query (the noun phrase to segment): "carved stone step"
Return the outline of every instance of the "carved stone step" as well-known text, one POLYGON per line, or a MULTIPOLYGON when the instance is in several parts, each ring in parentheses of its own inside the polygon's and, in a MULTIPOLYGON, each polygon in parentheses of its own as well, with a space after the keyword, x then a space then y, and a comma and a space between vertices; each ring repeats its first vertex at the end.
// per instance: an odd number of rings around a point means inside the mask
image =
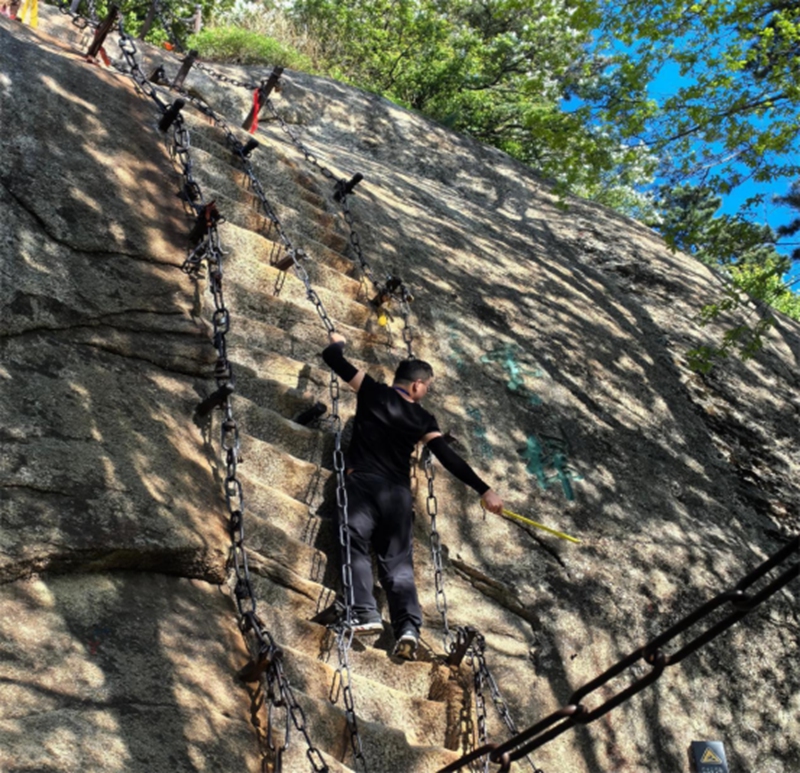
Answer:
MULTIPOLYGON (((349 670, 359 723, 374 723, 386 729, 401 730, 409 746, 444 746, 446 737, 446 715, 440 702, 410 695, 405 689, 394 689, 374 680, 360 672, 354 659, 349 670)), ((326 663, 292 648, 286 648, 284 659, 286 673, 292 681, 303 684, 303 692, 322 701, 328 699, 338 658, 333 652, 330 662, 326 663)), ((399 670, 406 664, 397 664, 399 670)))
POLYGON ((291 455, 309 462, 326 465, 333 454, 333 435, 329 432, 319 429, 313 429, 296 423, 267 408, 262 407, 243 397, 239 396, 236 403, 236 415, 240 423, 240 433, 265 441, 291 455))
MULTIPOLYGON (((231 335, 246 327, 252 328, 252 323, 266 323, 272 330, 264 329, 264 335, 255 341, 256 346, 268 345, 269 349, 317 364, 322 362, 319 356, 328 343, 326 331, 314 305, 304 297, 297 285, 293 285, 291 293, 277 297, 268 292, 255 290, 235 277, 226 279, 226 297, 231 299, 230 307, 232 316, 231 335), (271 334, 274 330, 282 331, 277 337, 271 334), (280 340, 283 335, 288 339, 284 342, 280 340)), ((390 351, 390 332, 378 326, 376 315, 366 307, 352 302, 343 302, 339 298, 328 312, 336 330, 346 336, 348 357, 360 358, 377 364, 383 361, 394 363, 401 354, 400 350, 390 351), (348 316, 342 318, 332 312, 335 307, 348 316)), ((246 347, 244 340, 240 348, 246 347)), ((329 299, 329 293, 323 293, 329 299)))
MULTIPOLYGON (((219 211, 225 218, 226 222, 234 224, 256 233, 269 241, 269 255, 275 254, 273 262, 286 253, 282 250, 278 229, 266 215, 261 200, 250 191, 244 188, 239 188, 235 197, 231 197, 229 192, 223 192, 212 186, 204 186, 204 194, 207 201, 216 200, 219 211)), ((356 276, 360 270, 351 258, 346 256, 347 245, 343 243, 339 234, 323 225, 330 221, 330 216, 319 212, 312 225, 298 230, 285 227, 283 219, 279 216, 284 235, 289 239, 295 248, 302 248, 312 261, 326 265, 348 276, 356 276)), ((223 227, 223 247, 225 240, 223 227)))
MULTIPOLYGON (((439 684, 439 671, 442 667, 438 662, 429 660, 412 661, 400 664, 387 657, 387 651, 393 641, 388 632, 381 636, 366 640, 357 640, 351 653, 353 668, 362 673, 369 675, 371 679, 397 690, 402 690, 410 694, 435 699, 431 694, 432 685, 439 684), (385 643, 379 647, 382 638, 385 643)), ((285 642, 295 649, 315 658, 324 658, 326 662, 335 664, 337 659, 333 632, 324 626, 287 614, 281 608, 264 604, 259 606, 259 614, 265 625, 282 647, 285 642)))
MULTIPOLYGON (((263 135, 257 139, 261 145, 251 153, 249 160, 257 177, 265 188, 272 188, 278 180, 284 186, 288 175, 295 188, 296 194, 302 201, 320 210, 325 211, 331 208, 333 184, 320 176, 321 183, 317 181, 311 173, 303 171, 295 162, 286 157, 277 145, 265 142, 263 135)), ((241 171, 242 166, 238 156, 232 150, 227 141, 225 132, 220 128, 207 122, 202 114, 192 111, 184 114, 190 127, 192 146, 197 147, 231 165, 233 169, 241 171)), ((253 136, 232 126, 232 131, 239 141, 246 144, 253 136)))
MULTIPOLYGON (((270 265, 274 244, 258 234, 230 223, 221 226, 220 234, 224 251, 223 266, 225 273, 226 285, 232 280, 252 288, 259 288, 270 295, 290 298, 306 303, 307 292, 304 282, 298 278, 293 266, 283 271, 270 265)), ((312 287, 320 297, 329 314, 364 319, 365 312, 374 314, 373 310, 365 307, 370 298, 360 282, 309 257, 298 262, 308 276, 312 287), (348 307, 354 304, 359 307, 359 311, 350 311, 348 307)), ((284 257, 285 252, 281 251, 275 255, 275 260, 284 257)))
MULTIPOLYGON (((462 754, 437 746, 411 746, 404 732, 399 729, 361 720, 358 724, 364 755, 370 773, 434 773, 459 758, 462 754)), ((332 706, 329 700, 309 696, 299 687, 293 684, 293 691, 305 717, 306 725, 313 728, 312 742, 320 748, 327 763, 333 760, 331 767, 332 773, 350 773, 360 766, 353 760, 346 721, 343 710, 338 706, 332 706)), ((293 733, 291 745, 283 757, 284 770, 300 773, 310 769, 306 753, 307 747, 300 733, 293 733)))
POLYGON ((242 470, 254 483, 279 489, 289 496, 315 509, 321 505, 326 494, 326 485, 331 472, 323 467, 304 461, 284 452, 278 447, 245 435, 242 439, 242 470))
MULTIPOLYGON (((311 238, 340 253, 345 253, 349 244, 349 230, 344 230, 343 223, 335 215, 316 208, 292 196, 292 191, 287 192, 269 187, 262 182, 267 200, 289 235, 294 239, 311 238)), ((249 187, 249 180, 243 171, 237 171, 214 156, 198 148, 192 148, 192 159, 196 170, 195 175, 203 190, 205 198, 209 200, 221 194, 256 211, 260 208, 249 187)), ((225 212, 220 208, 221 215, 225 216, 225 212)))

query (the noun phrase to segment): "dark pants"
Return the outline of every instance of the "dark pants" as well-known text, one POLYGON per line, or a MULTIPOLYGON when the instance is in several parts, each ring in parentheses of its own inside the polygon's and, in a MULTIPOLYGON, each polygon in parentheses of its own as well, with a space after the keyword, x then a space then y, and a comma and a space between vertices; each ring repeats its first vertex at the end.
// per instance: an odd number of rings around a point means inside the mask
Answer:
POLYGON ((413 515, 411 490, 407 485, 394 483, 381 476, 356 471, 347 475, 346 482, 355 614, 361 620, 380 619, 373 593, 373 579, 370 545, 377 555, 379 580, 387 596, 392 625, 396 637, 412 625, 418 632, 422 619, 413 573, 412 536, 413 515))

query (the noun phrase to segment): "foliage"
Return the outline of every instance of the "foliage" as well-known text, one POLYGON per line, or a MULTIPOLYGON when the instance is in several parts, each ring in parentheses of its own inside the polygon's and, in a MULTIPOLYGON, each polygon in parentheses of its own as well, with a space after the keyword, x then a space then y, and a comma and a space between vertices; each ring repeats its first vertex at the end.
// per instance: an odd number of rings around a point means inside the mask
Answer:
POLYGON ((717 361, 725 358, 732 352, 737 352, 743 360, 749 359, 762 349, 767 332, 776 325, 777 320, 770 308, 780 311, 793 319, 800 320, 800 296, 793 294, 782 279, 780 266, 746 264, 730 269, 730 282, 721 301, 704 306, 701 315, 701 324, 707 324, 721 317, 724 313, 739 310, 746 311, 745 319, 726 330, 719 346, 701 346, 688 352, 689 367, 706 374, 717 361))
MULTIPOLYGON (((800 233, 800 180, 796 180, 791 186, 787 195, 775 197, 775 201, 788 206, 795 210, 797 214, 789 224, 779 227, 777 232, 779 237, 792 237, 800 233)), ((800 248, 795 248, 792 252, 791 258, 795 261, 800 261, 800 248)))
POLYGON ((756 224, 740 215, 717 214, 722 204, 722 199, 707 186, 678 185, 661 187, 657 205, 661 213, 660 221, 656 226, 671 247, 693 255, 706 264, 715 267, 744 266, 769 266, 780 274, 789 270, 790 260, 776 251, 777 235, 769 226, 756 224))
POLYGON ((453 128, 506 151, 557 182, 563 190, 585 195, 629 210, 631 214, 649 210, 649 199, 638 190, 652 179, 655 161, 638 143, 625 144, 612 124, 600 127, 591 123, 589 106, 573 99, 574 108, 566 109, 564 101, 582 93, 600 68, 592 43, 592 31, 600 21, 590 0, 296 0, 292 10, 298 25, 320 41, 326 68, 332 75, 377 92, 453 128))
POLYGON ((297 69, 311 70, 311 63, 309 59, 295 50, 272 38, 244 28, 231 26, 205 28, 198 34, 190 36, 187 46, 198 51, 201 58, 221 62, 249 65, 255 64, 276 65, 297 69))
POLYGON ((740 309, 746 313, 745 319, 726 330, 718 346, 702 346, 687 353, 691 367, 702 372, 710 370, 714 363, 736 350, 744 360, 754 356, 763 346, 765 333, 776 323, 771 307, 800 320, 800 297, 794 296, 782 279, 790 264, 790 260, 775 250, 777 235, 768 227, 749 222, 740 216, 716 215, 721 203, 708 186, 680 186, 662 188, 659 203, 663 213, 659 228, 673 248, 692 254, 706 264, 723 273, 727 285, 721 300, 703 307, 700 322, 705 325, 727 313, 740 309), (759 315, 753 323, 754 314, 759 315))
POLYGON ((797 151, 800 144, 800 4, 783 0, 712 0, 706 3, 662 3, 639 0, 608 0, 603 7, 603 37, 618 50, 609 66, 629 87, 621 92, 617 83, 600 79, 594 97, 598 120, 618 122, 627 136, 640 138, 663 159, 661 173, 675 182, 693 181, 723 195, 748 179, 759 183, 800 174, 797 151), (678 90, 659 101, 647 90, 658 75, 680 77, 678 90))

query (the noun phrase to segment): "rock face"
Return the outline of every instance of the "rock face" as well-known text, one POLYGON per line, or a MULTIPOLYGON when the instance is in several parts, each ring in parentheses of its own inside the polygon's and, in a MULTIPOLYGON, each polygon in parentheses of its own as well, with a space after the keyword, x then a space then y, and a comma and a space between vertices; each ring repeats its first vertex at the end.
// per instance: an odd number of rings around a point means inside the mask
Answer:
MULTIPOLYGON (((684 352, 715 333, 695 324, 700 307, 721 291, 713 274, 629 219, 583 201, 562 208, 546 182, 497 151, 479 146, 373 96, 324 79, 288 72, 274 105, 335 177, 366 176, 350 204, 364 255, 378 276, 397 272, 413 293, 414 351, 433 364, 438 380, 429 405, 480 475, 493 483, 512 510, 582 538, 579 547, 481 511, 474 495, 442 472, 435 480, 450 625, 474 625, 486 637, 486 658, 520 730, 560 707, 577 688, 717 594, 789 542, 800 526, 800 325, 783 317, 756 361, 726 363, 706 378, 687 370, 684 352)), ((0 771, 272 771, 260 695, 236 678, 248 658, 226 587, 228 547, 217 414, 209 427, 193 416, 196 404, 214 390, 209 287, 181 272, 191 225, 176 194, 180 183, 157 127, 159 113, 122 74, 83 62, 87 35, 47 7, 37 32, 0 16, 0 187, 2 263, 2 520, 0 524, 0 771)), ((328 375, 319 357, 326 334, 300 280, 269 265, 276 238, 218 128, 188 106, 194 176, 224 216, 225 288, 233 321, 227 342, 238 382, 233 406, 244 430, 240 475, 245 489, 248 555, 261 617, 278 642, 311 739, 332 771, 355 769, 343 712, 329 700, 336 657, 327 630, 311 619, 332 601, 335 582, 330 428, 291 420, 327 395, 328 375)), ((800 772, 800 683, 798 585, 796 581, 641 693, 593 724, 569 731, 534 753, 537 767, 574 773, 688 772, 692 740, 723 740, 731 771, 800 772)), ((372 772, 432 773, 461 756, 476 728, 468 669, 453 673, 440 663, 442 622, 436 608, 424 479, 419 469, 416 570, 426 621, 422 659, 401 665, 390 660, 391 632, 351 652, 353 687, 366 760, 372 772)), ((274 120, 262 120, 252 164, 292 243, 306 251, 308 275, 357 363, 387 378, 404 351, 399 317, 380 327, 331 185, 274 120)), ((237 127, 252 104, 252 94, 195 69, 185 83, 237 127)), ((590 709, 650 670, 643 662, 585 701, 590 709)), ((283 771, 311 770, 302 736, 294 733, 283 771)), ((161 63, 174 78, 178 59, 142 46, 145 73, 161 63)), ((507 739, 486 689, 489 740, 507 739)), ((257 82, 266 72, 218 67, 231 78, 257 82)), ((702 624, 664 648, 669 653, 705 629, 702 624)), ((344 394, 342 414, 352 416, 354 399, 344 394)))

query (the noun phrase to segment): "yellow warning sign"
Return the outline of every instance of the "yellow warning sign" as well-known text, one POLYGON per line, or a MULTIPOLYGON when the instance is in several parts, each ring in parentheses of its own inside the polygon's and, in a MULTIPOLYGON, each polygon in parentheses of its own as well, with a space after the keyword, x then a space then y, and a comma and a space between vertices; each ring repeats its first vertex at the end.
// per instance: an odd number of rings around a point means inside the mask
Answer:
POLYGON ((704 753, 701 759, 701 764, 712 764, 723 765, 722 760, 715 754, 711 748, 707 748, 704 753))

